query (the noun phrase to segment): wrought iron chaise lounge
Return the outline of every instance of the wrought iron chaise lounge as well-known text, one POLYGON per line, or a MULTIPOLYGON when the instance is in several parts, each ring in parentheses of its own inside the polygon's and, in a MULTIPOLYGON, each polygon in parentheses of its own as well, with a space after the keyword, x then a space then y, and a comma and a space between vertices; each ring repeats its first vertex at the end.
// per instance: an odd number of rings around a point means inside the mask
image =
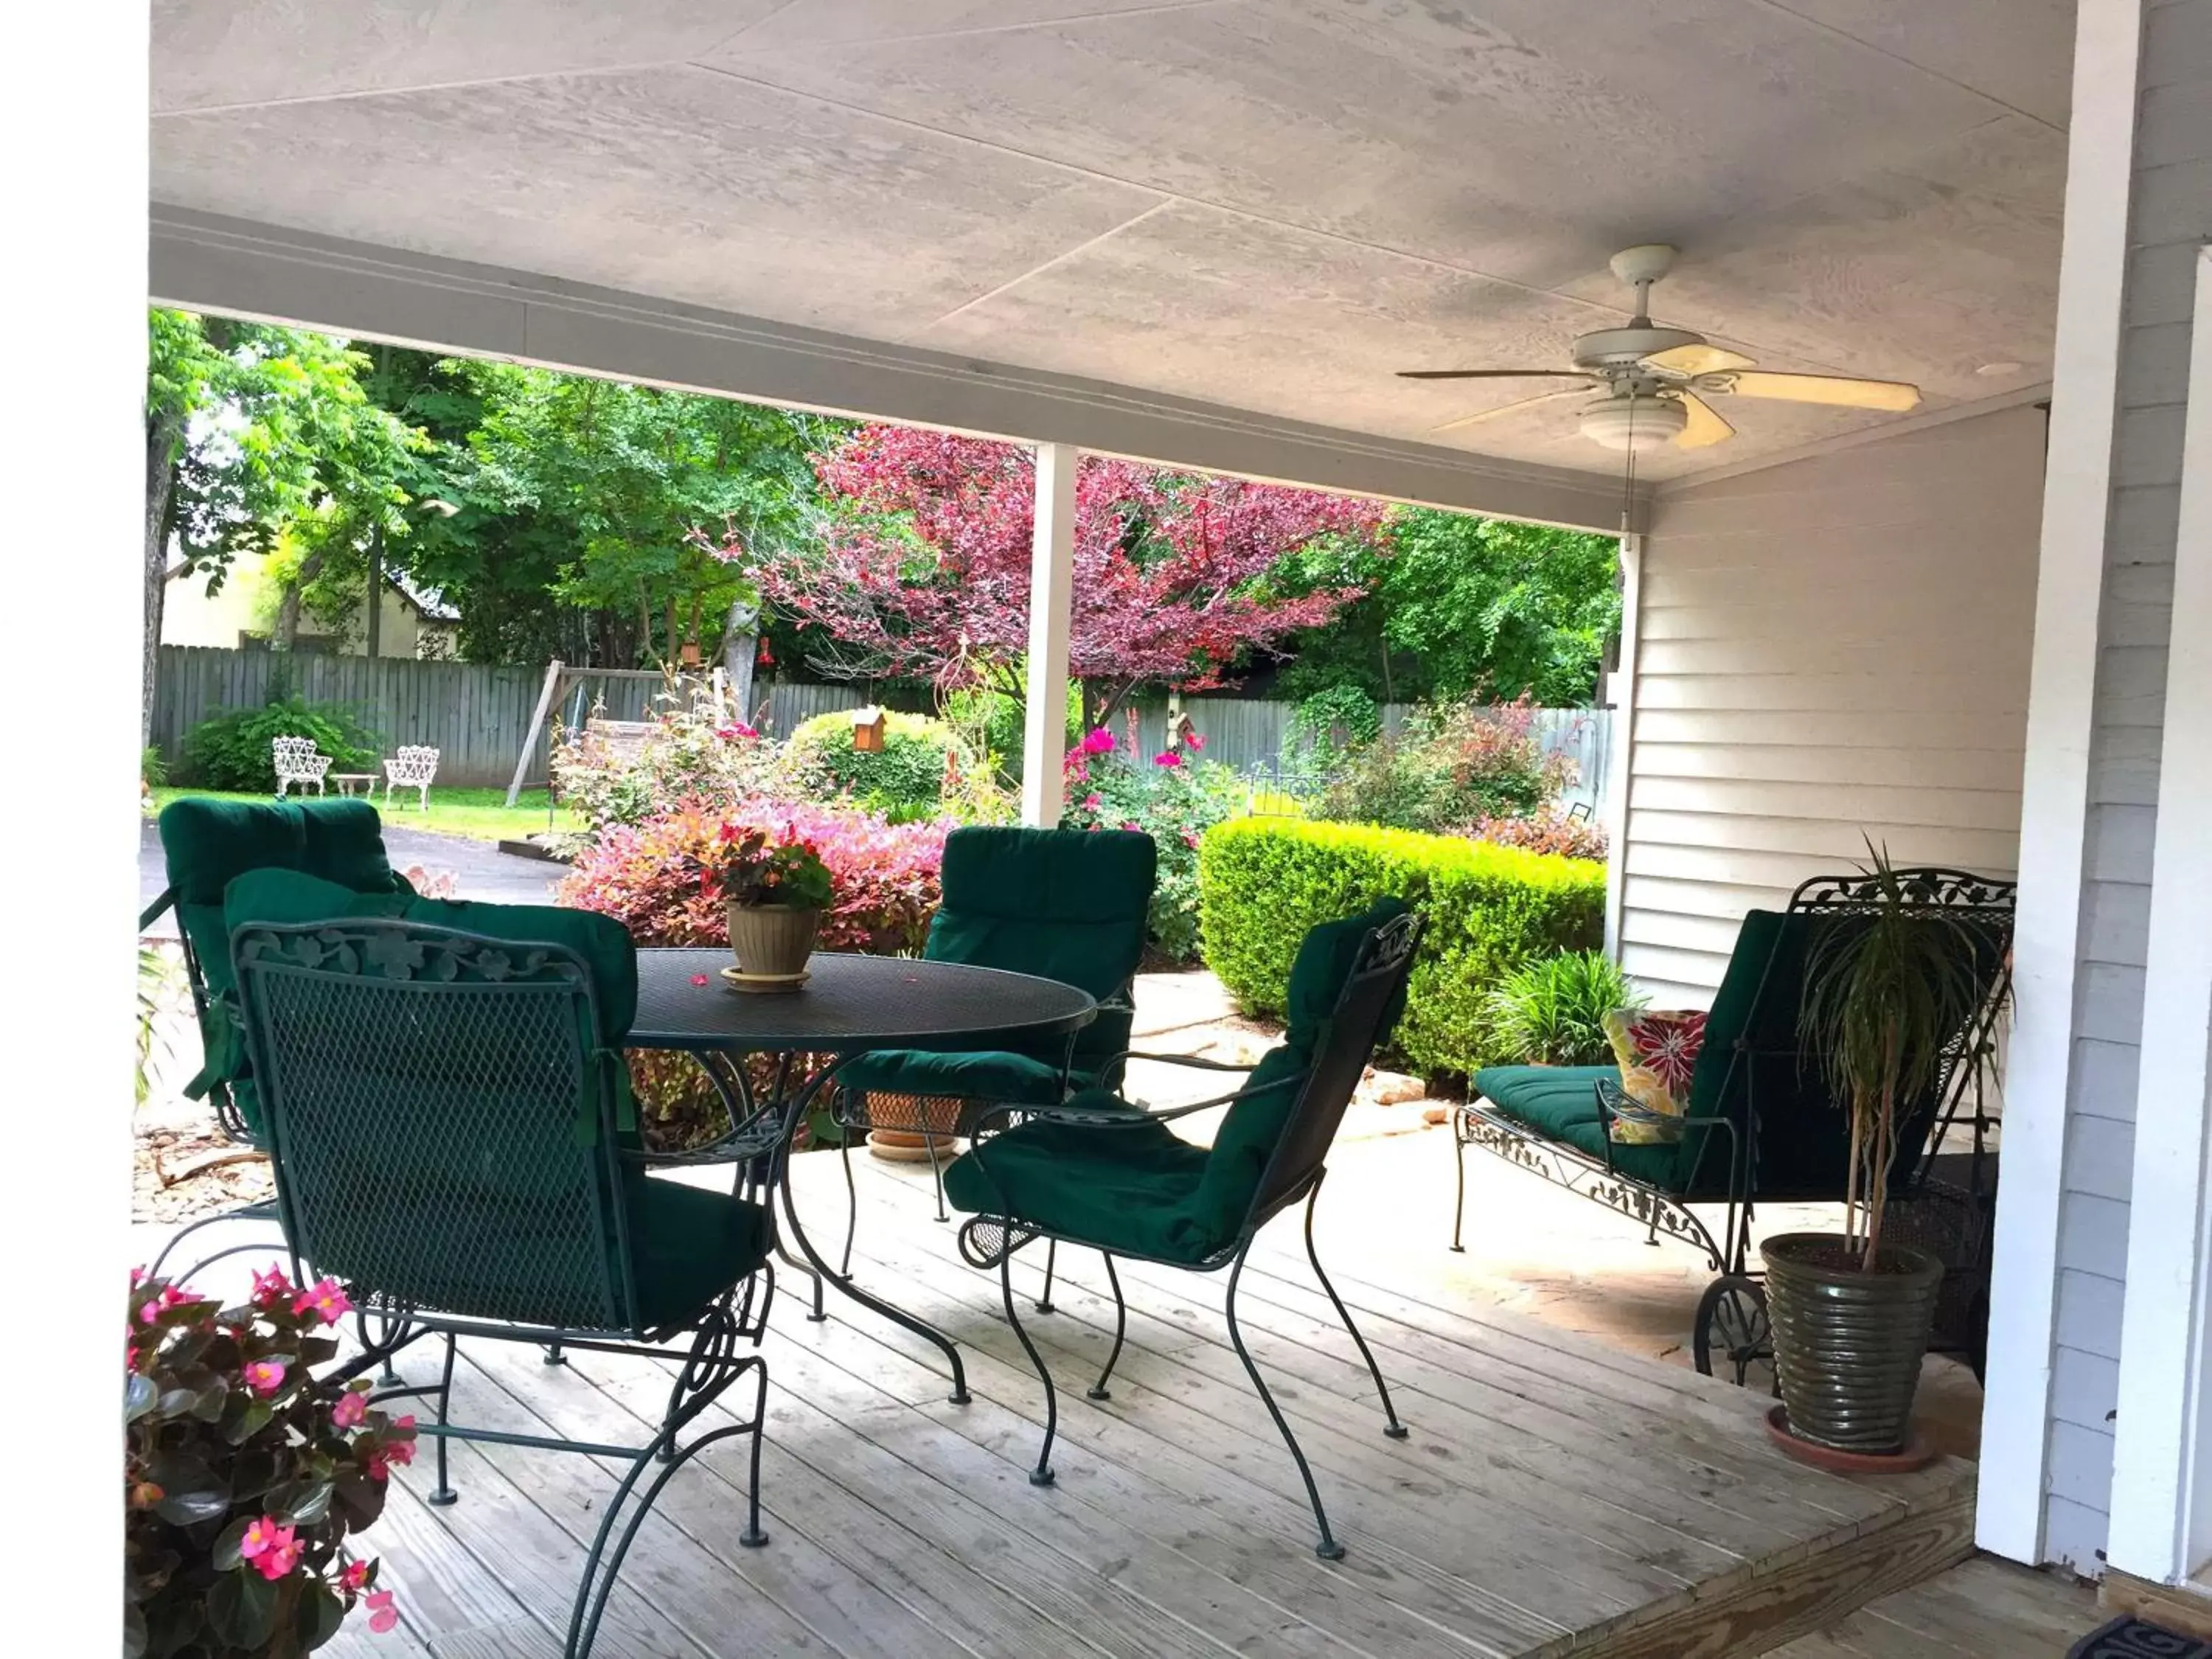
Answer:
MULTIPOLYGON (((1622 1097, 1617 1066, 1495 1066, 1474 1074, 1473 1097, 1454 1120, 1458 1184, 1452 1248, 1459 1250, 1466 1198, 1465 1148, 1473 1145, 1644 1224, 1651 1243, 1663 1235, 1702 1249, 1714 1274, 1696 1310, 1692 1355, 1705 1375, 1722 1366, 1741 1384, 1754 1362, 1771 1358, 1763 1285, 1751 1265, 1751 1224, 1757 1204, 1842 1201, 1849 1154, 1848 1115, 1832 1102, 1818 1057, 1807 1052, 1798 1032, 1807 951, 1818 929, 1868 914, 1879 895, 1863 874, 1819 877, 1800 885, 1784 912, 1749 911, 1709 1012, 1677 1144, 1616 1144, 1607 1127, 1622 1097), (1720 1210, 1717 1232, 1697 1211, 1720 1210)), ((1926 1097, 1903 1103, 1898 1145, 1912 1154, 1898 1161, 1886 1237, 1934 1249, 1947 1262, 1934 1347, 1964 1356, 1979 1374, 1987 1323, 1987 1250, 1997 1166, 1985 1088, 2008 994, 2014 883, 1937 867, 1899 871, 1918 914, 1954 928, 1981 992, 1973 1016, 1947 1048, 1942 1081, 1926 1097)))

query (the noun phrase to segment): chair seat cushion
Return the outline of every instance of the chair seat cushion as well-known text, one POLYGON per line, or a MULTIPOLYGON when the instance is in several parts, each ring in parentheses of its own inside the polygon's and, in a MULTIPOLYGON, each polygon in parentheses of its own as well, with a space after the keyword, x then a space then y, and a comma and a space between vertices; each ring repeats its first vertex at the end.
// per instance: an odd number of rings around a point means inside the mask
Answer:
POLYGON ((1058 1103, 1065 1095, 1060 1067, 1030 1055, 1006 1051, 941 1053, 917 1050, 883 1050, 864 1054, 846 1063, 836 1074, 838 1085, 854 1091, 954 1098, 1007 1104, 1046 1105, 1058 1103))
MULTIPOLYGON (((1621 1074, 1616 1066, 1516 1066, 1485 1068, 1474 1074, 1474 1091, 1503 1115, 1548 1140, 1568 1146, 1602 1163, 1607 1156, 1607 1138, 1597 1101, 1595 1085, 1600 1080, 1619 1086, 1621 1074)), ((1610 1147, 1613 1167, 1626 1175, 1671 1192, 1680 1149, 1673 1145, 1615 1145, 1610 1147)))
POLYGON ((628 1181, 629 1234, 640 1328, 649 1330, 681 1322, 764 1264, 771 1241, 768 1217, 763 1206, 726 1194, 637 1174, 628 1181))
MULTIPOLYGON (((1237 1216, 1224 1232, 1201 1210, 1200 1188, 1209 1158, 1207 1150, 1182 1140, 1164 1124, 1146 1119, 1127 1127, 1097 1127, 1050 1121, 1030 1122, 984 1141, 947 1167, 944 1177, 946 1199, 963 1211, 1009 1217, 1045 1231, 1115 1252, 1193 1264, 1205 1261, 1233 1240, 1237 1216)), ((1069 1105, 1142 1118, 1141 1112, 1100 1090, 1078 1095, 1069 1105)))

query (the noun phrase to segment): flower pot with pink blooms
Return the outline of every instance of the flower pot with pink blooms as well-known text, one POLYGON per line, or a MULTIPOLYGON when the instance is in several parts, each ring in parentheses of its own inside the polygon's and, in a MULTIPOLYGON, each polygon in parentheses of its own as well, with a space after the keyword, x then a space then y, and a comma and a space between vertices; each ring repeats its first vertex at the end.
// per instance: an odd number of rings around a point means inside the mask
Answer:
POLYGON ((413 1461, 416 1420, 370 1407, 367 1378, 342 1385, 317 1378, 313 1367, 336 1358, 339 1344, 326 1332, 351 1308, 343 1289, 331 1279, 299 1288, 274 1267, 255 1275, 250 1300, 232 1309, 134 1273, 130 1293, 124 1395, 125 1659, 190 1652, 210 1659, 289 1659, 327 1643, 357 1605, 366 1607, 369 1629, 381 1633, 399 1621, 391 1591, 377 1589, 378 1563, 350 1553, 347 1540, 380 1516, 392 1467, 413 1461))
POLYGON ((703 864, 704 890, 721 898, 737 969, 728 976, 743 989, 793 988, 804 981, 823 913, 835 899, 835 882, 817 847, 790 825, 777 832, 725 823, 703 864))

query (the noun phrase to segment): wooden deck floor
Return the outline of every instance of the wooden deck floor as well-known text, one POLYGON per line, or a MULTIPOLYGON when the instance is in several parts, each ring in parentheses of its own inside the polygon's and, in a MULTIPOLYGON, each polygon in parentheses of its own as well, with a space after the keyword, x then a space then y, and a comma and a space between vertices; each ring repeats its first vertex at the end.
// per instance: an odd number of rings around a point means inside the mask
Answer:
MULTIPOLYGON (((966 1345, 973 1403, 952 1407, 937 1354, 832 1295, 830 1322, 807 1323, 799 1295, 780 1295, 766 1349, 773 1384, 763 1489, 769 1547, 740 1550, 743 1443, 711 1449, 670 1485, 627 1565, 597 1650, 603 1655, 1034 1656, 1038 1655, 1714 1656, 1766 1651, 1964 1556, 1969 1545, 1972 1466, 1948 1461, 1915 1476, 1863 1483, 1811 1472, 1770 1448, 1752 1395, 1494 1310, 1458 1309, 1413 1252, 1330 1242, 1329 1209, 1322 1207, 1324 1256, 1379 1354, 1412 1437, 1386 1440, 1367 1376, 1307 1272, 1294 1219, 1279 1220, 1256 1251, 1239 1298, 1249 1339, 1304 1441, 1349 1558, 1319 1563, 1296 1473, 1243 1377, 1221 1321, 1222 1280, 1127 1265, 1131 1341, 1105 1405, 1082 1397, 1111 1337, 1097 1258, 1064 1251, 1056 1313, 1027 1321, 1062 1384, 1057 1487, 1030 1487, 1042 1396, 998 1309, 996 1281, 958 1263, 951 1228, 932 1221, 926 1176, 862 1158, 859 1278, 939 1322, 966 1345)), ((427 1508, 428 1468, 414 1468, 367 1543, 381 1554, 407 1622, 391 1637, 347 1634, 330 1652, 479 1658, 555 1653, 584 1545, 613 1484, 610 1468, 575 1455, 457 1447, 457 1506, 427 1508)), ((455 1415, 483 1425, 617 1441, 639 1438, 665 1401, 668 1373, 651 1362, 586 1356, 550 1369, 526 1347, 465 1346, 455 1415)), ((841 1237, 843 1195, 833 1158, 799 1160, 801 1212, 841 1237)))
POLYGON ((2042 1659, 2064 1654, 2080 1638, 2104 1624, 2111 1615, 2100 1607, 2094 1589, 1983 1557, 1963 1563, 1924 1583, 1880 1599, 1819 1632, 1791 1643, 1775 1651, 1771 1659, 2042 1659))

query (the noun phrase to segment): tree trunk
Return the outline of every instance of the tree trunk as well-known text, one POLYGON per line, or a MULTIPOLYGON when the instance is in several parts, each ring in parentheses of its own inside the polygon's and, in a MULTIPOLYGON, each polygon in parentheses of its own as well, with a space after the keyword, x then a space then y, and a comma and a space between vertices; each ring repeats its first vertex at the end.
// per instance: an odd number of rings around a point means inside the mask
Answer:
MULTIPOLYGON (((372 528, 365 632, 365 654, 373 660, 380 656, 381 608, 384 584, 384 530, 380 521, 372 528)), ((388 373, 388 351, 386 348, 383 369, 388 373)))
POLYGON ((726 675, 732 702, 739 720, 751 724, 755 669, 757 657, 757 610, 741 600, 733 601, 725 622, 723 647, 726 675))
POLYGON ((166 587, 168 578, 167 544, 171 528, 176 477, 173 453, 184 436, 185 419, 181 413, 162 415, 148 421, 145 461, 145 536, 143 571, 142 749, 150 745, 160 641, 165 612, 166 587))
POLYGON ((303 589, 319 574, 326 556, 319 550, 304 557, 293 580, 287 585, 280 602, 270 642, 274 650, 288 653, 295 651, 301 624, 303 589))

